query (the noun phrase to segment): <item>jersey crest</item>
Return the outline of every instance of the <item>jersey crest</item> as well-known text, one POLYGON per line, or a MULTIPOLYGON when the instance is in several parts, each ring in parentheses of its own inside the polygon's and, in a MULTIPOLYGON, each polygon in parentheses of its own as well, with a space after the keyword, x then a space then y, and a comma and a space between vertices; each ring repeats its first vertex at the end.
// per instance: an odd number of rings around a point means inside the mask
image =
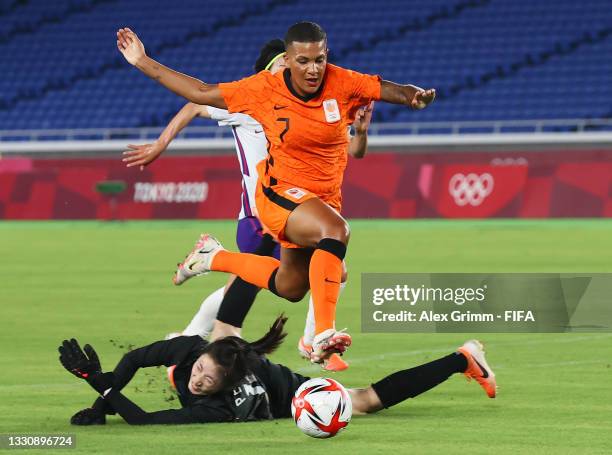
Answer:
POLYGON ((341 119, 340 111, 336 99, 328 99, 323 101, 323 106, 325 114, 326 121, 329 123, 335 123, 341 119))

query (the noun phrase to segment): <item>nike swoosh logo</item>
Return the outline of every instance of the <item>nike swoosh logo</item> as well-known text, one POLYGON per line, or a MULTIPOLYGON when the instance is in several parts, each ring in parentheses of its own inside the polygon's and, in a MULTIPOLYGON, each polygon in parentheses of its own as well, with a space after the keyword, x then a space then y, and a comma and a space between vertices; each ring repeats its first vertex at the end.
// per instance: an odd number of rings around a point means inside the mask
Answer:
POLYGON ((285 105, 285 106, 274 105, 273 109, 276 110, 284 109, 288 107, 288 106, 285 105))
POLYGON ((326 277, 324 281, 330 283, 339 284, 341 283, 331 280, 330 280, 327 278, 326 277))
POLYGON ((255 134, 261 133, 264 131, 262 130, 255 130, 255 132, 254 130, 255 134))
POLYGON ((474 360, 475 362, 481 370, 483 374, 483 378, 488 378, 489 376, 488 372, 475 358, 474 360))
MULTIPOLYGON (((193 267, 199 263, 196 261, 186 266, 191 271, 193 271, 193 267)), ((198 252, 202 254, 207 254, 213 251, 213 249, 208 249, 206 250, 202 249, 198 252)))

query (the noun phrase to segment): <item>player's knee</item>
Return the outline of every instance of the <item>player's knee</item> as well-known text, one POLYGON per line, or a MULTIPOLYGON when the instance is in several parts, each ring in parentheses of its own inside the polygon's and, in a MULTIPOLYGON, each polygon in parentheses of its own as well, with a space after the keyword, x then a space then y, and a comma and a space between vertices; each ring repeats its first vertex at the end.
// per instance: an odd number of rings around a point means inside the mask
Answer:
POLYGON ((341 283, 346 283, 346 282, 348 278, 348 273, 346 269, 347 268, 343 268, 341 278, 341 283))
POLYGON ((327 226, 325 226, 321 233, 321 239, 331 239, 336 240, 342 243, 347 246, 350 238, 350 230, 349 226, 347 222, 343 220, 338 220, 338 221, 327 226))
POLYGON ((279 296, 292 302, 297 302, 301 301, 309 290, 309 285, 308 281, 303 279, 303 277, 293 277, 290 279, 280 281, 276 281, 275 293, 279 296))
POLYGON ((305 296, 308 291, 308 289, 300 288, 293 288, 295 289, 290 289, 285 292, 283 296, 285 299, 291 302, 295 303, 301 301, 305 296))
MULTIPOLYGON (((347 249, 350 232, 347 223, 341 223, 325 231, 320 241, 316 245, 316 249, 326 251, 337 257, 340 261, 344 261, 347 249)), ((343 267, 343 273, 344 271, 344 265, 343 267)))
POLYGON ((299 302, 305 297, 305 293, 300 293, 302 294, 295 294, 289 297, 286 297, 285 299, 293 303, 295 303, 299 302))

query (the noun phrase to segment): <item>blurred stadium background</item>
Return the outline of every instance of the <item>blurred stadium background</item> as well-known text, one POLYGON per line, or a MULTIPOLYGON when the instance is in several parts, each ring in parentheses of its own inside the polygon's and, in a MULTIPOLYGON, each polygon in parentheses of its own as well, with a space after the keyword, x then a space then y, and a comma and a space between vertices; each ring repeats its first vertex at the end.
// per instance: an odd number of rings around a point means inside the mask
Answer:
POLYGON ((342 1, 255 0, 229 3, 220 0, 138 1, 94 0, 1 0, 0 7, 0 219, 233 218, 239 209, 240 174, 233 158, 231 130, 197 120, 170 149, 169 157, 142 172, 124 169, 119 157, 127 143, 151 142, 184 102, 130 67, 116 51, 114 33, 119 26, 129 26, 140 34, 149 54, 164 63, 209 82, 234 80, 250 74, 261 44, 273 37, 282 37, 288 25, 304 18, 320 23, 328 33, 332 62, 391 80, 437 88, 439 97, 433 107, 420 112, 381 103, 376 106, 370 141, 371 157, 350 163, 344 188, 345 213, 349 218, 478 217, 608 217, 612 215, 612 9, 609 1, 418 0, 342 1), (113 197, 95 190, 98 184, 109 180, 124 182, 125 190, 113 197))

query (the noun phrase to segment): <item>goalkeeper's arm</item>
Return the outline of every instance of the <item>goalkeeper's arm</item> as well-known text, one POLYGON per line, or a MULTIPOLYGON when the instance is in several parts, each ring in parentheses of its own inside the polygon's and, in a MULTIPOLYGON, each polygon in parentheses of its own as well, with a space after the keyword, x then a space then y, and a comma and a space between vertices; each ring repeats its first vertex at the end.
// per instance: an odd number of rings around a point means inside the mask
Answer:
POLYGON ((183 424, 217 422, 221 422, 232 421, 232 416, 227 412, 223 412, 221 409, 203 406, 204 405, 184 407, 180 409, 171 409, 152 412, 146 412, 131 400, 123 395, 119 390, 113 387, 115 380, 113 373, 100 373, 88 379, 87 382, 99 393, 106 403, 130 425, 169 424, 183 424))
POLYGON ((202 342, 200 337, 196 336, 194 337, 178 337, 171 340, 167 340, 159 341, 126 353, 114 369, 114 382, 113 387, 117 390, 121 390, 133 377, 139 368, 155 366, 169 366, 178 364, 193 345, 202 342))

